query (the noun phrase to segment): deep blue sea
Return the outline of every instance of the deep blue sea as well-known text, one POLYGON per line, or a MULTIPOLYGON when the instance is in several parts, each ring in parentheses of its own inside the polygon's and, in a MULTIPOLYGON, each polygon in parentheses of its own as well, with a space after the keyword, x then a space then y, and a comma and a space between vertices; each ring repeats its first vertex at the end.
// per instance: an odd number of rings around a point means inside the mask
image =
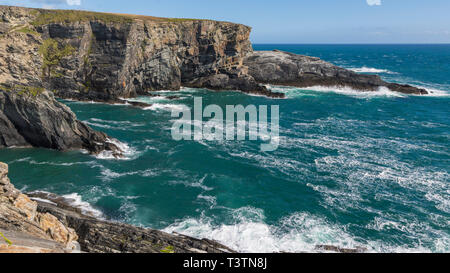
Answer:
POLYGON ((185 88, 176 92, 162 92, 160 97, 142 97, 137 100, 153 103, 152 107, 141 109, 118 105, 64 101, 80 118, 94 128, 105 132, 128 146, 126 160, 119 160, 94 157, 79 151, 61 152, 39 149, 8 149, 0 151, 0 160, 9 164, 11 181, 20 189, 27 191, 46 191, 64 195, 87 212, 111 220, 218 240, 232 248, 246 252, 314 251, 316 245, 325 244, 343 247, 362 247, 375 252, 450 252, 450 45, 254 45, 256 50, 278 49, 317 57, 360 73, 377 73, 386 80, 425 87, 434 93, 427 96, 408 96, 382 89, 377 92, 363 93, 349 89, 315 87, 303 89, 271 86, 275 90, 288 94, 286 99, 272 99, 233 92, 218 92, 185 88), (280 105, 280 148, 273 152, 261 152, 259 141, 173 141, 171 135, 171 110, 184 105, 192 107, 194 96, 203 96, 203 104, 236 105, 280 105), (180 95, 180 100, 166 100, 167 95, 180 95))

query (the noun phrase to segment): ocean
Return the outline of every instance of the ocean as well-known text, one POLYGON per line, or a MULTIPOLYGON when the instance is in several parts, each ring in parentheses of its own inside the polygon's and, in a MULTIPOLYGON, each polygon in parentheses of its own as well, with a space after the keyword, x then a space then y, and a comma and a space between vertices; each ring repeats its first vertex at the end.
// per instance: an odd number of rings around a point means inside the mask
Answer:
POLYGON ((178 91, 162 91, 160 97, 142 97, 135 99, 154 104, 144 110, 127 106, 64 101, 77 115, 79 119, 119 140, 127 150, 126 158, 121 160, 91 156, 81 151, 61 152, 42 149, 0 149, 0 160, 9 164, 11 181, 24 192, 44 191, 66 196, 86 212, 105 219, 215 240, 241 252, 286 252, 315 251, 317 245, 331 245, 343 248, 363 247, 370 252, 450 252, 450 45, 254 45, 256 51, 277 49, 317 57, 360 73, 375 73, 388 81, 422 86, 434 92, 426 96, 403 95, 384 89, 375 92, 363 93, 346 88, 327 88, 321 87, 301 88, 270 86, 273 90, 286 93, 286 99, 272 99, 230 91, 222 92, 185 88, 178 91), (275 152, 262 152, 258 141, 174 141, 171 136, 171 110, 186 105, 192 108, 194 96, 202 96, 203 104, 234 105, 280 105, 280 146, 275 152), (167 95, 180 97, 177 101, 166 99, 167 95))

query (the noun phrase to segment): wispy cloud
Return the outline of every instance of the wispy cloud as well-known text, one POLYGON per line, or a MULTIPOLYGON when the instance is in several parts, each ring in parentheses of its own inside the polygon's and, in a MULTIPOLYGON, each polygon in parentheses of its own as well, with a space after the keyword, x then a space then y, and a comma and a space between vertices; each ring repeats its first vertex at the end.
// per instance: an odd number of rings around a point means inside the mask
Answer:
POLYGON ((368 5, 371 6, 378 6, 382 5, 382 4, 381 0, 366 0, 368 5))

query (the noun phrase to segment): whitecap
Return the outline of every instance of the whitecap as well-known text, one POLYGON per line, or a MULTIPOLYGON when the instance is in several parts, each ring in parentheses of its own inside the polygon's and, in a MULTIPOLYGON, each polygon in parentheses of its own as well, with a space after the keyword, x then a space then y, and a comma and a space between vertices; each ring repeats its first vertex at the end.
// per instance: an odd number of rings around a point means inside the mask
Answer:
POLYGON ((98 159, 109 160, 113 159, 122 160, 130 160, 134 159, 139 156, 139 154, 135 149, 131 147, 126 143, 121 142, 115 139, 107 139, 107 142, 116 145, 123 153, 124 158, 119 158, 115 157, 113 152, 111 151, 103 151, 96 155, 94 156, 98 159))
POLYGON ((199 219, 189 218, 169 226, 163 230, 170 233, 175 232, 198 238, 206 238, 216 240, 239 252, 250 253, 293 252, 319 252, 316 248, 317 245, 324 244, 330 244, 350 248, 358 246, 353 239, 340 228, 330 224, 323 220, 306 213, 295 213, 288 217, 281 219, 276 226, 266 224, 264 213, 261 209, 250 207, 244 207, 231 211, 236 223, 217 225, 213 224, 213 220, 207 217, 203 217, 199 219))
POLYGON ((68 205, 70 205, 76 208, 80 209, 83 214, 97 218, 104 218, 103 213, 99 210, 90 205, 88 202, 83 201, 81 196, 77 193, 74 193, 70 194, 61 196, 66 199, 64 200, 70 204, 68 205))
POLYGON ((162 110, 165 111, 170 111, 174 110, 179 111, 183 111, 188 106, 181 104, 166 104, 156 103, 146 108, 142 108, 145 110, 160 111, 162 110))
POLYGON ((359 73, 377 73, 394 74, 399 74, 395 72, 394 72, 384 69, 380 69, 367 67, 363 66, 364 67, 356 68, 347 68, 350 70, 359 73))

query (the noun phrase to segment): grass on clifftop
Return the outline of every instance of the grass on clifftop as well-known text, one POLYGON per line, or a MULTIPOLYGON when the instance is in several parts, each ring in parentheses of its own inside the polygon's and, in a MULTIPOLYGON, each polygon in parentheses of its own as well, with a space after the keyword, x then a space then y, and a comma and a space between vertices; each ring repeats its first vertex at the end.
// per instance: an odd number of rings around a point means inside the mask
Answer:
POLYGON ((166 18, 149 16, 125 14, 105 13, 85 11, 73 10, 46 10, 40 9, 36 12, 37 18, 31 23, 34 27, 54 23, 67 23, 93 21, 100 21, 106 23, 131 23, 134 19, 168 22, 200 21, 212 21, 210 20, 197 19, 183 18, 166 18))
POLYGON ((73 10, 40 10, 40 12, 36 19, 31 23, 34 26, 40 26, 53 23, 67 23, 89 21, 93 21, 98 20, 107 23, 128 23, 132 22, 132 18, 124 16, 112 14, 92 12, 73 10))

